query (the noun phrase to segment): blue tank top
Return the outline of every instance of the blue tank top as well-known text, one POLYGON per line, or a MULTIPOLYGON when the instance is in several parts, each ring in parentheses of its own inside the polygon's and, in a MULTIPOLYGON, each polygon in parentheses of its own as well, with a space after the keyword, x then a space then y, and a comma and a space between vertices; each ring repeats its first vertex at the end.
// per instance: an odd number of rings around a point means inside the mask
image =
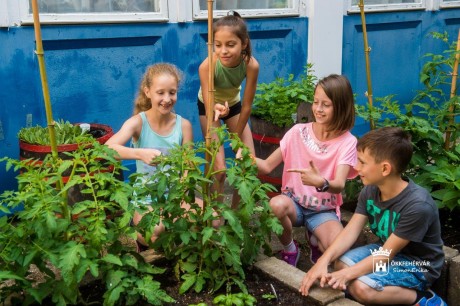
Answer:
MULTIPOLYGON (((156 132, 152 130, 150 126, 146 117, 145 112, 141 112, 140 114, 142 121, 142 129, 139 137, 137 141, 132 143, 134 148, 153 148, 159 150, 162 154, 167 155, 171 149, 178 145, 182 145, 182 119, 180 115, 176 114, 176 121, 173 130, 170 134, 165 136, 157 134, 156 132)), ((136 171, 139 173, 146 173, 151 174, 155 171, 157 167, 146 164, 140 160, 136 160, 136 171)))

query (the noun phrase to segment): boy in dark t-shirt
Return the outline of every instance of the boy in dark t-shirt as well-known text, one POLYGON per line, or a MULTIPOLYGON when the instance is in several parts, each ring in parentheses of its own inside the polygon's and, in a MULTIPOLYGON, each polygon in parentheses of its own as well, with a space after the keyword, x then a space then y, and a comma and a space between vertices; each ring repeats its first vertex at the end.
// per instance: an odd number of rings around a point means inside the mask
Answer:
POLYGON ((358 154, 357 170, 365 187, 361 191, 355 213, 348 224, 310 270, 306 273, 299 290, 304 295, 308 295, 310 287, 318 279, 321 287, 327 284, 333 288, 345 290, 357 301, 364 304, 440 305, 446 305, 444 301, 432 291, 428 289, 439 276, 444 260, 438 210, 433 200, 427 191, 410 180, 404 179, 401 175, 411 160, 412 154, 412 146, 410 136, 400 128, 386 127, 368 133, 358 140, 357 148, 358 154), (380 237, 380 243, 368 245, 348 251, 357 239, 363 228, 368 222, 373 233, 380 237), (334 261, 334 272, 328 274, 328 265, 334 261))

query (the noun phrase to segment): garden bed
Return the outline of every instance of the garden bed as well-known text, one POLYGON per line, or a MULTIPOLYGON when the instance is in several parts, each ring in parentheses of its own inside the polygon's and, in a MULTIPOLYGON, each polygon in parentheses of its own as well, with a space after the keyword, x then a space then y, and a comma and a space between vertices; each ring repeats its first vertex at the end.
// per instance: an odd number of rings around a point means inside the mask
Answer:
MULTIPOLYGON (((249 294, 256 298, 257 304, 282 305, 302 305, 306 301, 299 293, 294 291, 281 282, 266 275, 254 269, 246 269, 246 279, 245 283, 248 289, 249 294)), ((158 265, 168 268, 164 274, 158 276, 157 280, 161 282, 162 288, 172 297, 177 301, 174 303, 163 305, 188 305, 201 303, 205 303, 210 306, 214 298, 220 294, 225 294, 225 291, 212 294, 207 292, 195 293, 193 290, 184 294, 179 294, 180 283, 175 279, 173 271, 168 262, 164 261, 158 265)), ((103 301, 102 295, 105 290, 104 285, 99 280, 82 287, 81 291, 85 298, 87 303, 93 302, 102 305, 103 301)), ((146 302, 139 302, 135 305, 151 305, 146 302)))

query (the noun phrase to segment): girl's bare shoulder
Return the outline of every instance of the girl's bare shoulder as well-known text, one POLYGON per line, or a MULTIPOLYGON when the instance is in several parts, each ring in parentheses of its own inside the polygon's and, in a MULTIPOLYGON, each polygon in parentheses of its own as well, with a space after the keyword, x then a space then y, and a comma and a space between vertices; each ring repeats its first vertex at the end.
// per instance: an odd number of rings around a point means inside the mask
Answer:
POLYGON ((259 64, 257 60, 253 57, 252 57, 247 61, 246 66, 247 64, 247 69, 250 70, 258 71, 259 69, 259 64))

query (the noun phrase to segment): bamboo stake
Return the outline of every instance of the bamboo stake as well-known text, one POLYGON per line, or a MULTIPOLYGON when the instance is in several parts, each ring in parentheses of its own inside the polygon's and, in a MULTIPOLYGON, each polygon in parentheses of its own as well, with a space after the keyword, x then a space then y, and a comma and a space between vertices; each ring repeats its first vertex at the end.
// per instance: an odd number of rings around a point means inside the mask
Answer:
MULTIPOLYGON (((207 4, 208 14, 208 40, 207 44, 208 48, 208 61, 209 65, 208 80, 208 97, 206 103, 206 112, 207 124, 205 140, 206 142, 206 151, 205 158, 207 162, 205 168, 205 173, 209 173, 210 169, 211 155, 210 157, 209 149, 211 146, 211 129, 213 122, 214 96, 214 75, 213 52, 213 0, 208 0, 207 4)), ((203 191, 210 196, 210 187, 207 183, 203 191)), ((206 206, 206 199, 204 202, 204 206, 206 206)), ((208 197, 204 197, 205 199, 208 197)))
MULTIPOLYGON (((456 86, 458 74, 458 68, 460 56, 460 28, 459 30, 456 49, 455 59, 453 67, 452 80, 451 86, 450 99, 454 98, 456 95, 456 90, 457 90, 456 86)), ((446 135, 444 147, 447 150, 449 150, 450 144, 451 130, 451 126, 453 126, 455 121, 455 103, 451 103, 449 107, 449 111, 450 117, 447 132, 446 130, 446 135)))
POLYGON ((360 0, 359 5, 363 30, 364 48, 366 64, 366 72, 368 89, 366 95, 368 99, 369 111, 370 109, 369 115, 370 127, 371 129, 375 129, 375 125, 374 121, 372 117, 373 99, 372 85, 371 80, 370 67, 370 63, 369 54, 371 50, 368 44, 366 24, 365 16, 364 11, 364 1, 360 0))
MULTIPOLYGON (((34 29, 36 44, 36 50, 35 52, 37 55, 39 66, 44 101, 47 120, 47 124, 50 138, 51 153, 54 161, 58 160, 58 154, 56 138, 55 133, 55 123, 53 118, 51 105, 48 85, 45 64, 44 57, 44 53, 42 41, 38 7, 37 0, 32 0, 32 5, 34 24, 34 29)), ((67 192, 65 192, 63 197, 62 208, 62 212, 64 216, 67 220, 70 220, 70 212, 68 208, 68 201, 67 192)), ((62 187, 62 183, 59 179, 56 183, 56 189, 61 191, 62 187)))
POLYGON ((44 57, 44 52, 42 42, 41 32, 37 0, 32 0, 32 5, 34 24, 34 28, 36 44, 36 52, 38 60, 42 87, 43 95, 46 113, 48 130, 49 130, 51 149, 52 155, 55 160, 58 156, 57 146, 55 134, 55 124, 53 118, 48 85, 44 57))

